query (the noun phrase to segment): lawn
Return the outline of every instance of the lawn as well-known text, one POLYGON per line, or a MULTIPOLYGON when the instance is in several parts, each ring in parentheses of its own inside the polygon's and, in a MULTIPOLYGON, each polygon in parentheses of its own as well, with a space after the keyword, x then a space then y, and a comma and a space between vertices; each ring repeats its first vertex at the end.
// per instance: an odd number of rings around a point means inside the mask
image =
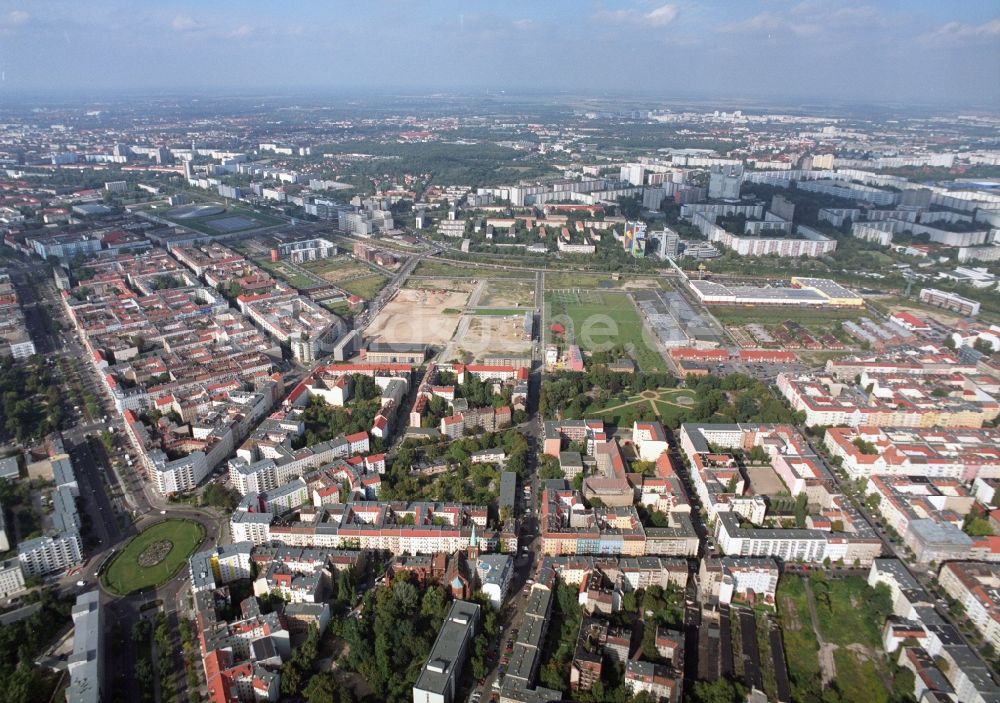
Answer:
POLYGON ((806 696, 811 692, 819 692, 821 677, 818 657, 819 645, 812 629, 804 583, 801 578, 788 575, 780 579, 777 594, 778 613, 789 676, 792 686, 792 697, 794 701, 812 700, 806 696))
POLYGON ((584 351, 606 351, 619 344, 624 345, 629 349, 643 371, 649 372, 665 371, 665 363, 659 352, 647 344, 644 338, 644 326, 629 297, 624 293, 597 291, 561 291, 546 294, 547 313, 546 324, 561 323, 567 330, 567 337, 572 326, 574 342, 584 351))
POLYGON ((129 541, 110 564, 102 578, 104 586, 114 594, 125 595, 150 587, 158 586, 168 581, 187 564, 188 559, 203 539, 205 531, 200 524, 189 520, 167 519, 149 527, 129 541), (158 562, 150 566, 140 566, 139 559, 150 546, 163 542, 169 542, 169 550, 162 554, 158 562))
POLYGON ((630 396, 623 400, 615 399, 609 401, 605 407, 599 409, 591 408, 587 410, 587 416, 594 416, 620 427, 631 425, 634 420, 642 409, 652 407, 667 426, 674 427, 680 424, 676 421, 684 417, 687 407, 684 401, 690 401, 693 405, 693 393, 682 389, 661 389, 656 391, 656 397, 646 397, 639 395, 630 396))
POLYGON ((356 278, 349 281, 344 281, 336 285, 351 294, 356 295, 366 300, 370 300, 376 296, 388 282, 388 277, 380 274, 373 274, 373 275, 356 278))

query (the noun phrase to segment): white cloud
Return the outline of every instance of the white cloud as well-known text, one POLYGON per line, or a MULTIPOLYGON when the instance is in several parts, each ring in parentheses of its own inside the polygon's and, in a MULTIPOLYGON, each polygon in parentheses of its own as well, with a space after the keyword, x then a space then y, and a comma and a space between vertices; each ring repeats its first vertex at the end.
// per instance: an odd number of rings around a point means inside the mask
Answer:
POLYGON ((675 20, 681 11, 677 5, 667 3, 647 12, 632 10, 602 11, 597 13, 594 17, 597 21, 615 24, 625 24, 640 27, 655 28, 667 26, 675 20))
POLYGON ((921 36, 920 41, 925 44, 945 44, 975 40, 994 40, 1000 37, 1000 18, 978 25, 973 25, 955 21, 949 22, 928 33, 921 36))
POLYGON ((229 36, 235 38, 244 38, 250 35, 254 31, 252 26, 247 24, 243 24, 238 27, 228 34, 229 36))
POLYGON ((171 27, 176 31, 190 31, 198 28, 199 24, 189 15, 176 15, 171 22, 171 27))
POLYGON ((675 5, 669 4, 665 4, 651 11, 644 16, 646 23, 654 27, 664 26, 672 22, 679 15, 679 8, 675 5))
POLYGON ((22 24, 26 22, 30 19, 30 14, 22 10, 16 10, 16 9, 9 12, 6 17, 4 24, 10 26, 14 26, 22 24))
POLYGON ((720 27, 719 32, 731 33, 771 32, 780 29, 784 26, 784 20, 777 15, 772 13, 761 13, 745 19, 725 24, 720 27))
POLYGON ((816 36, 826 31, 831 34, 835 30, 862 30, 868 28, 883 28, 898 24, 899 18, 891 18, 881 13, 878 9, 868 5, 842 5, 830 0, 804 0, 790 8, 785 12, 764 12, 742 20, 731 22, 720 27, 720 31, 727 33, 745 33, 792 34, 804 37, 816 36))

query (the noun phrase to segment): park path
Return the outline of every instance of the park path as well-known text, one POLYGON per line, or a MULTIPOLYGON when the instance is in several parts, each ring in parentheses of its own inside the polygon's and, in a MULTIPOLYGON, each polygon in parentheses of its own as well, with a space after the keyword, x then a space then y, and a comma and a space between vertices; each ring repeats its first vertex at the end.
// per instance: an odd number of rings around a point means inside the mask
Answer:
POLYGON ((818 624, 818 617, 813 593, 808 578, 804 579, 806 596, 812 627, 819 646, 818 659, 821 671, 821 681, 824 688, 835 678, 836 674, 834 655, 837 645, 824 642, 818 624))
POLYGON ((600 416, 616 410, 641 404, 647 402, 657 418, 662 418, 660 410, 656 403, 660 403, 686 409, 692 404, 685 404, 663 399, 663 394, 661 391, 655 398, 639 397, 636 399, 613 406, 607 407, 592 414, 600 416))

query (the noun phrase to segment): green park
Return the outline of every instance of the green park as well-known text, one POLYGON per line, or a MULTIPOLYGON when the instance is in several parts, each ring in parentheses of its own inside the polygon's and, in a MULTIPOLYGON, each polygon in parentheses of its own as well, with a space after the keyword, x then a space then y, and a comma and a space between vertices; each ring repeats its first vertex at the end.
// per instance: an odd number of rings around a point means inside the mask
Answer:
POLYGON ((125 595, 164 584, 176 575, 199 545, 206 534, 204 528, 197 522, 179 519, 167 519, 150 526, 131 539, 109 564, 102 578, 103 587, 116 595, 125 595))

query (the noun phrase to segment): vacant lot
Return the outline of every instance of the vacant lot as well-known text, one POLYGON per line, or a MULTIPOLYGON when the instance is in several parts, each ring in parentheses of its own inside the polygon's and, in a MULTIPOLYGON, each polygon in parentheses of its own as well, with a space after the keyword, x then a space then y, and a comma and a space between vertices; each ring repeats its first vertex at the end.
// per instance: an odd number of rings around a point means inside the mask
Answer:
POLYGON ((367 275, 373 272, 369 267, 350 258, 339 256, 337 257, 305 262, 300 265, 307 270, 334 284, 345 279, 367 275))
POLYGON ((275 262, 263 259, 258 259, 256 263, 275 278, 285 281, 289 285, 299 290, 311 288, 322 284, 322 279, 317 278, 315 279, 303 273, 288 263, 283 261, 275 262))
POLYGON ((525 280, 511 279, 509 280, 489 280, 486 291, 479 301, 479 306, 494 306, 498 307, 521 306, 533 306, 535 298, 535 280, 525 280))
POLYGON ((466 351, 473 353, 477 358, 490 353, 531 354, 531 342, 523 339, 523 313, 505 316, 489 315, 484 316, 478 315, 471 319, 467 331, 460 341, 456 339, 456 344, 466 351))
POLYGON ((813 691, 822 691, 819 661, 819 644, 813 631, 803 579, 792 575, 787 575, 780 580, 777 595, 777 605, 789 675, 792 686, 792 697, 794 701, 805 701, 812 700, 807 696, 813 691))
POLYGON ((613 280, 611 273, 586 273, 566 271, 550 272, 545 273, 545 286, 547 290, 553 290, 579 288, 606 288, 630 290, 647 289, 659 289, 669 290, 673 287, 667 279, 647 276, 623 275, 619 276, 618 280, 613 280))
POLYGON ((644 372, 664 371, 665 363, 659 352, 645 341, 643 325, 629 297, 625 293, 587 290, 576 291, 556 291, 546 294, 547 315, 546 324, 560 323, 566 330, 567 339, 572 339, 585 351, 605 351, 619 344, 626 346, 644 372))
POLYGON ((757 495, 776 495, 782 493, 788 493, 788 489, 772 467, 766 466, 754 466, 746 468, 746 472, 749 478, 753 491, 757 495))
POLYGON ((855 651, 841 648, 834 652, 834 661, 838 674, 836 683, 844 701, 866 701, 870 703, 890 703, 892 699, 883 682, 884 664, 879 660, 874 661, 855 651))
MULTIPOLYGON (((792 683, 792 700, 798 703, 819 703, 824 668, 841 693, 841 701, 858 700, 887 702, 892 699, 885 687, 891 676, 879 636, 885 616, 874 607, 879 598, 862 577, 827 579, 819 573, 808 579, 788 574, 779 581, 777 603, 789 673, 792 683), (815 613, 815 620, 810 609, 810 599, 815 613)), ((881 604, 886 610, 891 606, 886 602, 881 604)))
POLYGON ((412 275, 433 277, 446 276, 460 278, 464 277, 490 280, 497 279, 522 278, 526 275, 534 275, 530 272, 489 268, 481 268, 472 263, 438 261, 434 260, 422 260, 415 269, 412 275))
POLYGON ((356 295, 366 300, 369 300, 375 297, 387 283, 389 279, 385 276, 380 274, 373 274, 340 282, 336 285, 351 294, 356 295))
POLYGON ((403 287, 412 290, 440 290, 459 291, 468 293, 474 290, 477 284, 470 280, 443 278, 416 278, 410 275, 403 287))
POLYGON ((452 311, 464 309, 469 297, 468 290, 449 290, 445 286, 429 289, 401 289, 381 311, 368 331, 367 336, 379 342, 443 344, 452 338, 460 317, 452 311))
POLYGON ((881 621, 871 607, 873 591, 862 577, 848 577, 843 579, 830 579, 812 580, 811 586, 816 604, 817 616, 822 637, 825 641, 844 646, 857 643, 875 648, 880 646, 881 621))
POLYGON ((124 595, 150 587, 159 586, 172 578, 178 570, 186 565, 188 559, 198 546, 204 536, 204 528, 199 524, 189 520, 168 519, 147 528, 128 543, 110 564, 103 578, 104 585, 115 594, 124 595), (149 561, 151 552, 155 553, 156 563, 141 567, 140 562, 149 561))

